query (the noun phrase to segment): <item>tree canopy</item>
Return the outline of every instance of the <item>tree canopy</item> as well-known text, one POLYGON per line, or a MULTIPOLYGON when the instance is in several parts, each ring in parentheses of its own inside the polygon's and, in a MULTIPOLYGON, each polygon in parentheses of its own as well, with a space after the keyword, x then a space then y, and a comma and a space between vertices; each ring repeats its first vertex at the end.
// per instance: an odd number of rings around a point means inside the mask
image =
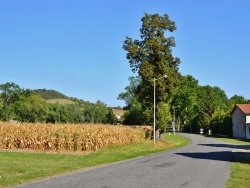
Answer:
POLYGON ((229 99, 223 90, 217 86, 203 86, 199 85, 198 81, 190 75, 183 76, 179 71, 180 58, 173 56, 172 48, 176 46, 174 37, 170 35, 177 29, 174 21, 170 20, 169 15, 149 14, 145 13, 141 20, 142 24, 140 31, 140 39, 133 39, 127 36, 123 44, 123 48, 127 53, 127 58, 133 73, 139 75, 134 77, 130 78, 130 85, 125 88, 125 92, 121 93, 117 98, 125 101, 127 110, 124 123, 141 125, 146 124, 152 124, 154 93, 154 80, 156 80, 155 84, 156 96, 156 105, 157 109, 156 116, 157 128, 163 129, 169 121, 173 121, 172 118, 175 110, 177 120, 181 130, 192 132, 199 132, 201 127, 207 130, 211 128, 213 132, 231 135, 230 113, 236 103, 249 103, 250 99, 246 99, 242 96, 235 95, 229 99), (167 75, 167 79, 163 79, 163 75, 167 75))
POLYGON ((176 84, 177 77, 179 76, 178 71, 178 67, 181 59, 173 57, 172 48, 175 47, 175 41, 173 37, 167 37, 168 32, 172 32, 176 29, 175 22, 171 21, 168 15, 166 14, 162 16, 158 14, 145 14, 141 20, 142 22, 142 26, 140 30, 140 40, 134 40, 128 36, 124 42, 123 48, 127 53, 127 58, 129 61, 132 72, 136 73, 140 76, 141 80, 136 89, 135 94, 136 98, 140 103, 145 114, 144 117, 147 118, 146 123, 152 122, 152 116, 150 116, 153 108, 153 103, 154 79, 157 79, 155 89, 156 87, 156 107, 161 102, 167 102, 173 91, 173 89, 176 84), (168 75, 168 79, 158 79, 163 77, 164 75, 168 75))

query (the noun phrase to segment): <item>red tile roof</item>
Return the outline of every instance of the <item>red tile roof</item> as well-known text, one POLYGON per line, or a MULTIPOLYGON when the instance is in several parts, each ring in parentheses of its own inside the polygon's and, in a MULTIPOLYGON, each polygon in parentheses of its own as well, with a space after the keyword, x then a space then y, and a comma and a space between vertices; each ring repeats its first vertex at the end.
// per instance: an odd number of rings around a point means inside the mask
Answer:
POLYGON ((236 104, 237 107, 246 114, 250 114, 250 104, 236 104))

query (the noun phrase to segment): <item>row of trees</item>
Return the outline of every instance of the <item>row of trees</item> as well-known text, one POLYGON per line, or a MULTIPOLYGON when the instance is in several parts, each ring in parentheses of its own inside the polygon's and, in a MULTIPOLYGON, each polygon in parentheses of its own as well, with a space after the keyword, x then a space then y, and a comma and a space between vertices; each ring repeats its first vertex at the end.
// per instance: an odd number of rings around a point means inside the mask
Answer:
POLYGON ((22 89, 16 84, 12 82, 7 82, 7 83, 0 85, 0 120, 4 121, 15 120, 21 122, 30 122, 35 123, 35 122, 58 123, 115 123, 117 120, 111 108, 108 108, 102 101, 98 101, 94 104, 90 103, 86 103, 84 107, 78 105, 77 103, 73 104, 69 104, 49 103, 43 98, 37 94, 33 91, 26 89, 27 90, 22 89))
MULTIPOLYGON (((175 114, 179 130, 190 132, 199 132, 200 128, 211 129, 214 133, 231 135, 231 113, 236 103, 237 104, 245 104, 250 103, 250 101, 241 96, 235 95, 229 99, 223 90, 218 87, 204 86, 200 86, 197 80, 190 75, 180 77, 177 85, 169 103, 163 102, 157 104, 156 123, 158 127, 164 129, 168 124, 172 127, 173 116, 175 110, 175 114)), ((152 110, 148 112, 143 110, 143 106, 138 100, 136 95, 138 84, 139 86, 141 80, 139 76, 129 77, 130 85, 125 88, 125 91, 119 94, 118 99, 126 101, 126 112, 124 116, 124 124, 131 125, 138 125, 153 124, 153 112, 152 110)))
POLYGON ((190 75, 182 76, 179 70, 180 59, 172 56, 172 48, 175 47, 175 39, 168 34, 175 31, 176 27, 174 22, 170 20, 167 14, 161 16, 158 14, 145 14, 141 20, 142 24, 140 31, 141 40, 134 40, 128 37, 124 40, 123 48, 127 53, 127 58, 129 61, 132 72, 138 75, 129 78, 130 85, 125 88, 125 92, 120 93, 118 99, 126 101, 126 110, 124 123, 129 125, 134 124, 141 125, 153 123, 154 79, 155 81, 156 99, 156 128, 164 132, 167 124, 173 122, 173 115, 175 112, 179 125, 179 129, 192 132, 199 132, 199 128, 211 129, 216 133, 220 133, 231 134, 231 127, 230 112, 236 103, 245 103, 250 102, 243 97, 236 95, 229 99, 223 90, 218 87, 204 86, 200 86, 197 80, 190 75), (164 75, 168 76, 164 80, 164 75))

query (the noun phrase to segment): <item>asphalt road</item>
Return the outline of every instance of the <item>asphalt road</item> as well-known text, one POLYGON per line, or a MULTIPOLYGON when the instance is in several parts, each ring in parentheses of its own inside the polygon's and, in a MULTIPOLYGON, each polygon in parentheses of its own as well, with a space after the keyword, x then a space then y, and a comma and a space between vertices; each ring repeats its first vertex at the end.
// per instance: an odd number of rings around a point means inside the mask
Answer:
POLYGON ((187 188, 221 188, 225 186, 230 174, 230 164, 232 160, 231 146, 211 138, 202 137, 198 135, 186 134, 182 134, 192 140, 191 144, 185 147, 174 150, 148 156, 111 164, 107 165, 103 165, 98 167, 90 168, 75 172, 50 178, 40 181, 19 186, 19 188, 91 188, 176 188, 180 187, 187 188))

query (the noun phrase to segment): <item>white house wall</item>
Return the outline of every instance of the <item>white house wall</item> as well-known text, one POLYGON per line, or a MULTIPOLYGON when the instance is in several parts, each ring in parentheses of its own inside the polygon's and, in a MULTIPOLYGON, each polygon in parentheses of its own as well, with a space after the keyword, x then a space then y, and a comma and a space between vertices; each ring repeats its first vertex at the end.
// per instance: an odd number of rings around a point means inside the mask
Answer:
POLYGON ((243 113, 238 107, 236 108, 235 109, 232 114, 233 131, 233 137, 236 138, 245 139, 246 137, 246 117, 245 113, 243 113))
POLYGON ((246 123, 250 124, 250 115, 247 115, 246 118, 246 123))

